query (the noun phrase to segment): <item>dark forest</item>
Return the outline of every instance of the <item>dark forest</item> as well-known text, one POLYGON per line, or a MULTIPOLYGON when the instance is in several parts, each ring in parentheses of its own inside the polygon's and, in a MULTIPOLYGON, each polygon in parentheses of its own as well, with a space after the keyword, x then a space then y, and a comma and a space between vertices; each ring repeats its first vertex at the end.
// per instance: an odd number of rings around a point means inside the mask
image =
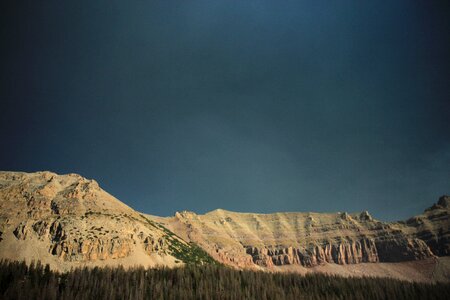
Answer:
POLYGON ((0 299, 154 299, 367 299, 450 299, 450 284, 439 284, 411 283, 397 280, 381 278, 347 278, 317 274, 303 276, 296 274, 275 274, 260 272, 234 270, 223 266, 212 265, 200 266, 190 265, 172 269, 167 268, 153 269, 136 268, 126 270, 122 268, 78 268, 66 273, 56 272, 38 262, 28 265, 23 262, 0 261, 0 299))

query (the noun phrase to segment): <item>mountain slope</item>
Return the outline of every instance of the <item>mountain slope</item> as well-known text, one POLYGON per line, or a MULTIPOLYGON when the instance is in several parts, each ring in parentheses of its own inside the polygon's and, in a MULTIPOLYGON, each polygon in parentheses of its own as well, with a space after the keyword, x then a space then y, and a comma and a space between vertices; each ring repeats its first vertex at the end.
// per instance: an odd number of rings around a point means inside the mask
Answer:
POLYGON ((212 261, 209 256, 175 235, 163 226, 152 221, 127 206, 100 188, 94 180, 88 180, 76 174, 60 175, 49 172, 26 173, 12 172, 0 172, 0 257, 12 259, 38 259, 45 263, 49 263, 52 267, 65 270, 75 266, 86 265, 137 265, 152 266, 161 265, 174 266, 183 262, 193 262, 212 261))

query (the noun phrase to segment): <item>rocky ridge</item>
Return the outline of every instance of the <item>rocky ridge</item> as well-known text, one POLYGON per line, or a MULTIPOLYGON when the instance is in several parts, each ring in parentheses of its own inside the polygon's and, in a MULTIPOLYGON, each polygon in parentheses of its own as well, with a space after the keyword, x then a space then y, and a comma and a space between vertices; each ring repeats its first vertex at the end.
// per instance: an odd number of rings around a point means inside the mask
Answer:
POLYGON ((211 255, 221 262, 239 267, 249 267, 255 265, 267 268, 286 265, 299 265, 305 267, 312 267, 329 263, 343 265, 365 263, 414 261, 449 255, 449 196, 443 196, 437 203, 420 215, 403 222, 382 222, 375 219, 367 212, 355 213, 284 213, 266 214, 238 213, 219 209, 203 215, 198 215, 192 212, 181 212, 172 217, 159 220, 176 232, 186 234, 185 238, 203 246, 211 255))

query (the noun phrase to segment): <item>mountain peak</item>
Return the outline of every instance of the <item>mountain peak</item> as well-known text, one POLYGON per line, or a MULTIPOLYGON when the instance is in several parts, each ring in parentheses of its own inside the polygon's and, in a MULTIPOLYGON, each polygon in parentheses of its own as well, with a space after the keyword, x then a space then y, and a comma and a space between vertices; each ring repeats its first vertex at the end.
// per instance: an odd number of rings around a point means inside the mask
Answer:
POLYGON ((434 204, 430 207, 426 209, 425 208, 425 212, 433 211, 434 210, 445 209, 450 208, 450 196, 446 195, 444 195, 439 198, 438 202, 434 204))
POLYGON ((442 207, 446 208, 450 207, 450 196, 446 195, 444 195, 440 197, 438 201, 438 205, 442 206, 442 207))

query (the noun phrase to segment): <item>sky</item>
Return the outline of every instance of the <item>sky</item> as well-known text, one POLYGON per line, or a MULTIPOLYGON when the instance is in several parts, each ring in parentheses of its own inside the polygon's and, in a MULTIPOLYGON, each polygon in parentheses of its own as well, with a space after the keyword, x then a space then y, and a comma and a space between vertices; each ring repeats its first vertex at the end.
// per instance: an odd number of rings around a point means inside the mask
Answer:
POLYGON ((60 174, 75 173, 97 180, 103 188, 135 209, 150 214, 166 216, 185 210, 202 213, 219 208, 235 211, 267 213, 280 211, 353 212, 366 210, 380 220, 404 219, 420 213, 450 191, 450 11, 449 1, 226 1, 208 0, 204 1, 3 1, 0 5, 0 64, 0 170, 31 172, 49 170, 60 174))

